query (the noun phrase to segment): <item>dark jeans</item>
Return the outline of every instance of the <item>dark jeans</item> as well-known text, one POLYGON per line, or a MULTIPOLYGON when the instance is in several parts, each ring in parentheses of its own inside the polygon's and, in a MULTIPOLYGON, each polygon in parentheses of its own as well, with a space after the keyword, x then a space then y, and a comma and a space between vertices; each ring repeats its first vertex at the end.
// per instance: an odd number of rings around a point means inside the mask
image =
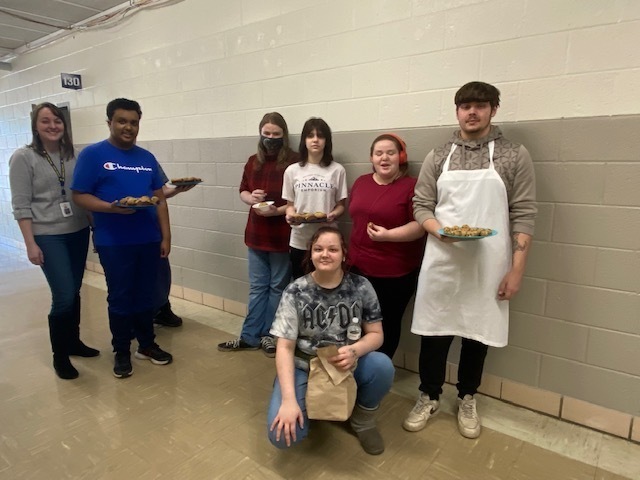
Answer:
MULTIPOLYGON (((421 348, 419 360, 419 370, 421 383, 419 388, 422 392, 427 393, 432 400, 437 400, 442 392, 442 387, 445 381, 446 363, 449 349, 454 337, 450 336, 421 336, 421 348)), ((477 341, 463 338, 458 369, 458 381, 457 386, 459 399, 468 394, 474 395, 481 383, 481 379, 488 346, 477 341)))
POLYGON ((110 326, 114 351, 129 351, 131 338, 135 336, 143 349, 152 345, 155 337, 153 330, 153 317, 157 309, 157 291, 160 256, 160 242, 146 244, 107 246, 96 246, 105 274, 108 290, 107 300, 110 326))
MULTIPOLYGON (((377 295, 380 304, 383 320, 384 344, 377 350, 391 357, 392 359, 397 349, 401 335, 402 319, 407 306, 416 289, 419 270, 414 271, 401 277, 388 278, 365 276, 371 283, 377 295)), ((362 275, 356 267, 352 267, 351 272, 362 275)))
POLYGON ((157 311, 158 310, 169 302, 169 297, 172 280, 170 263, 168 258, 160 258, 158 272, 157 293, 156 291, 157 297, 155 302, 157 311))
POLYGON ((34 236, 35 241, 43 253, 44 263, 41 267, 49 285, 52 296, 52 302, 48 320, 50 339, 54 354, 66 355, 77 347, 80 342, 79 335, 80 313, 80 292, 87 257, 89 238, 89 227, 77 232, 57 235, 40 235, 34 236))
POLYGON ((72 312, 82 284, 88 250, 89 236, 89 229, 88 227, 77 232, 57 235, 38 235, 34 236, 35 241, 43 253, 44 263, 41 267, 51 290, 52 302, 50 314, 55 315, 64 314, 72 312))

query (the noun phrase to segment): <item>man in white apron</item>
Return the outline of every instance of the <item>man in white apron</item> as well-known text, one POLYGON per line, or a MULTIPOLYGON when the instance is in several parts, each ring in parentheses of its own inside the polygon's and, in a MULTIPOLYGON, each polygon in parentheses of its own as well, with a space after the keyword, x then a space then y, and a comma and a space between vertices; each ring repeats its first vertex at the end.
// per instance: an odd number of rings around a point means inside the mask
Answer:
POLYGON ((429 234, 419 278, 411 331, 422 336, 419 364, 421 382, 419 400, 402 424, 407 431, 418 431, 424 428, 430 416, 437 413, 445 375, 448 351, 454 336, 463 337, 458 372, 458 428, 463 437, 476 438, 481 432, 474 396, 480 384, 488 346, 501 347, 507 345, 509 301, 519 290, 533 233, 536 212, 534 171, 530 156, 525 147, 503 138, 500 128, 490 125, 499 105, 499 89, 482 82, 471 82, 460 88, 455 96, 456 114, 460 128, 446 145, 431 151, 425 159, 415 188, 414 217, 429 234), (496 230, 496 235, 478 240, 462 241, 441 235, 438 231, 444 227, 464 224, 496 230))

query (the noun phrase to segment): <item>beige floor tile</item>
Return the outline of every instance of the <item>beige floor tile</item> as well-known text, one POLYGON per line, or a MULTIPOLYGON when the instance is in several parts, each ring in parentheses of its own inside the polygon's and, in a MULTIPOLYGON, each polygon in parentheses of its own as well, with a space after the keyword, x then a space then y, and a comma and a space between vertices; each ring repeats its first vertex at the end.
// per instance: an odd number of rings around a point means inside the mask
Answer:
POLYGON ((275 372, 274 362, 260 352, 224 353, 216 351, 216 344, 239 335, 242 317, 172 297, 173 309, 185 319, 183 328, 156 328, 157 343, 174 354, 174 364, 159 367, 134 358, 134 376, 123 380, 112 376, 113 359, 106 310, 104 276, 87 271, 82 294, 82 339, 103 352, 98 358, 72 359, 81 376, 72 382, 58 379, 52 370, 46 316, 51 297, 41 272, 16 255, 3 254, 0 247, 0 302, 2 307, 0 353, 3 366, 0 387, 0 479, 82 479, 135 480, 160 479, 323 479, 358 478, 411 479, 579 479, 618 480, 638 477, 636 459, 640 459, 640 446, 479 395, 478 407, 483 423, 483 434, 475 441, 462 438, 456 428, 454 387, 445 385, 440 415, 433 418, 422 432, 408 433, 401 428, 403 417, 413 408, 419 385, 418 375, 399 369, 392 393, 386 397, 379 410, 379 428, 387 446, 382 456, 366 456, 347 424, 328 422, 313 422, 308 440, 289 452, 271 447, 266 436, 266 412, 275 372))
POLYGON ((597 468, 596 471, 595 480, 625 480, 629 478, 633 478, 634 479, 640 477, 637 475, 635 473, 633 477, 624 476, 613 473, 597 468))
POLYGON ((222 440, 218 440, 191 457, 188 462, 182 463, 167 471, 164 476, 168 478, 180 479, 201 480, 243 478, 256 470, 259 466, 256 462, 231 448, 222 440))
POLYGON ((514 480, 538 480, 542 479, 549 480, 589 480, 593 479, 595 475, 596 467, 582 463, 576 461, 541 448, 525 443, 523 446, 520 457, 514 466, 509 477, 514 480))
POLYGON ((472 440, 463 437, 456 432, 443 447, 426 473, 431 476, 432 470, 446 472, 454 472, 462 478, 469 478, 473 475, 478 475, 478 478, 509 478, 509 473, 519 457, 524 443, 515 441, 511 438, 487 429, 485 429, 480 439, 472 440))
POLYGON ((600 469, 618 474, 629 478, 640 479, 640 462, 639 445, 625 440, 607 435, 603 435, 601 450, 597 465, 600 469))
POLYGON ((281 480, 285 478, 279 475, 267 468, 263 466, 258 466, 254 471, 250 472, 247 476, 242 479, 245 480, 281 480))

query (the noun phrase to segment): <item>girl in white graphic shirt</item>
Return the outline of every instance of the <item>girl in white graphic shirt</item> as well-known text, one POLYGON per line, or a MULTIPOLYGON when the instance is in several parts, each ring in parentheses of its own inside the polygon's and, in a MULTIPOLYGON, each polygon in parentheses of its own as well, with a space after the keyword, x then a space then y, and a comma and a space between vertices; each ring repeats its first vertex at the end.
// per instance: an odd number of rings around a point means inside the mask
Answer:
POLYGON ((288 167, 284 174, 282 199, 287 199, 286 220, 292 227, 290 242, 290 255, 294 280, 306 274, 302 264, 311 237, 323 225, 337 226, 335 222, 344 212, 347 195, 346 173, 343 166, 334 161, 332 153, 332 139, 331 130, 327 123, 320 118, 311 118, 304 123, 299 147, 300 161, 288 167), (326 221, 313 219, 313 223, 300 222, 296 214, 326 214, 326 221))

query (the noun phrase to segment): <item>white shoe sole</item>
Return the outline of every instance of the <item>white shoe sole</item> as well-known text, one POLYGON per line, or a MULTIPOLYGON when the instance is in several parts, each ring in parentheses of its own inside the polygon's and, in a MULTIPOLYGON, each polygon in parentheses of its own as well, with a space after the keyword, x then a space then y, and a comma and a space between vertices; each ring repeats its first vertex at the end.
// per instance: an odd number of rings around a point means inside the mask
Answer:
POLYGON ((172 359, 163 361, 159 361, 151 357, 145 355, 136 351, 134 355, 136 359, 148 360, 152 362, 153 364, 158 365, 166 365, 172 362, 172 359))
POLYGON ((479 437, 481 432, 481 427, 480 429, 479 427, 477 431, 468 430, 464 428, 462 428, 458 423, 458 430, 461 435, 462 436, 469 439, 475 439, 479 437))
POLYGON ((429 417, 425 422, 424 425, 419 425, 411 424, 406 421, 407 420, 403 421, 402 427, 407 431, 412 432, 416 432, 420 431, 425 428, 429 420, 430 419, 435 416, 439 413, 440 409, 438 407, 438 409, 432 412, 429 417))

